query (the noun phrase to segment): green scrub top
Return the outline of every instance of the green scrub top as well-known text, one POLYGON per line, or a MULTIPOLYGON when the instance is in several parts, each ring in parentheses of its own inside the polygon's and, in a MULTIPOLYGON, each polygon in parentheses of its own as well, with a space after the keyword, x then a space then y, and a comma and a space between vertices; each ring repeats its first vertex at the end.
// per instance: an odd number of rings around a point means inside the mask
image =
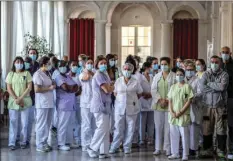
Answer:
MULTIPOLYGON (((192 87, 188 84, 185 83, 182 87, 179 87, 179 86, 178 82, 171 87, 171 88, 168 94, 168 97, 171 101, 172 99, 173 108, 174 112, 178 112, 182 109, 185 104, 189 99, 193 98, 194 94, 193 95, 192 87)), ((171 114, 169 112, 168 120, 170 124, 180 126, 185 126, 189 125, 191 121, 190 114, 190 106, 183 115, 178 118, 173 118, 171 114)))
MULTIPOLYGON (((167 80, 162 77, 161 77, 158 83, 158 92, 160 96, 162 99, 166 99, 167 98, 168 90, 168 84, 167 80)), ((153 109, 160 111, 168 111, 168 107, 166 107, 162 108, 158 103, 154 105, 153 109)))
MULTIPOLYGON (((19 97, 23 94, 27 87, 27 83, 28 83, 32 82, 32 78, 30 73, 28 71, 24 71, 24 72, 17 73, 15 72, 9 72, 7 76, 6 81, 7 84, 11 84, 13 90, 16 96, 19 97)), ((14 98, 11 96, 9 96, 8 107, 8 109, 17 110, 24 110, 24 109, 32 106, 32 100, 30 96, 30 94, 29 94, 23 98, 24 102, 24 107, 21 107, 15 103, 14 98)))

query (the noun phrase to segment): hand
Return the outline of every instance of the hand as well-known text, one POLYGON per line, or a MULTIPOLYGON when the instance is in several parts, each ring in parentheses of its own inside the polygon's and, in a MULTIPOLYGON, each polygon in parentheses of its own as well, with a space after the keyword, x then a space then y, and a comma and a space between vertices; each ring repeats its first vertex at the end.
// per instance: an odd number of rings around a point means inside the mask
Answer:
POLYGON ((15 99, 15 103, 18 105, 20 105, 20 104, 22 101, 23 100, 19 97, 15 99))
POLYGON ((56 87, 56 85, 52 85, 48 88, 51 90, 54 90, 56 87))
POLYGON ((178 118, 183 114, 181 112, 176 112, 176 118, 178 118))
POLYGON ((177 117, 175 112, 172 112, 171 114, 173 118, 176 118, 177 117))
POLYGON ((22 107, 24 107, 24 101, 20 102, 19 106, 22 107))

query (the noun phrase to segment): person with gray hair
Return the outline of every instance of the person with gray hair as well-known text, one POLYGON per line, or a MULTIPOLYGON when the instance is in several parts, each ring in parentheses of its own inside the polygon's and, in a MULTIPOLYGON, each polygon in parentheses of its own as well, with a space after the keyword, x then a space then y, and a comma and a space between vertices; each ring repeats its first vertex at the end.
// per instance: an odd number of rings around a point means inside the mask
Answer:
POLYGON ((115 127, 113 140, 109 153, 113 154, 117 152, 120 146, 121 142, 123 142, 124 153, 127 154, 131 153, 131 148, 134 134, 135 126, 138 114, 140 112, 139 103, 139 99, 138 99, 140 95, 143 91, 141 86, 138 81, 134 78, 132 76, 133 70, 134 72, 134 67, 133 65, 129 63, 125 63, 123 66, 122 70, 123 76, 117 79, 115 83, 114 94, 116 96, 115 105, 115 127))
POLYGON ((227 97, 228 99, 227 89, 229 82, 229 75, 224 71, 220 68, 221 64, 221 59, 215 55, 211 57, 211 69, 205 72, 202 77, 200 81, 200 89, 202 92, 202 101, 206 108, 204 108, 203 117, 203 148, 204 150, 201 155, 208 156, 212 156, 213 154, 212 148, 213 144, 213 134, 216 125, 216 130, 218 146, 218 157, 225 158, 226 151, 227 131, 227 97))

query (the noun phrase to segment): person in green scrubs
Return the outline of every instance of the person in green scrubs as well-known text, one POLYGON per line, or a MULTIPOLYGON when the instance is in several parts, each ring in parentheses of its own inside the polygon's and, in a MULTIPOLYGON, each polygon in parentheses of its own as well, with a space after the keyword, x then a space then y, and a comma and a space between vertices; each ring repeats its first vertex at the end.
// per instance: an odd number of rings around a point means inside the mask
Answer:
POLYGON ((26 148, 27 135, 28 121, 29 113, 29 109, 32 105, 32 100, 30 96, 30 92, 32 88, 32 79, 31 74, 27 71, 25 71, 25 67, 23 58, 21 57, 16 57, 14 61, 13 60, 13 65, 11 70, 12 71, 8 73, 6 80, 7 86, 7 90, 9 94, 9 98, 8 105, 10 122, 9 133, 9 146, 10 150, 15 150, 16 148, 17 131, 20 130, 21 132, 22 139, 20 145, 22 149, 26 148), (20 117, 21 125, 20 127, 19 121, 18 121, 20 117))
POLYGON ((189 84, 185 83, 185 71, 182 69, 177 69, 176 74, 176 79, 177 83, 172 86, 168 94, 169 104, 169 112, 168 121, 170 125, 170 131, 171 147, 171 151, 172 155, 167 158, 170 159, 176 159, 180 158, 179 154, 179 150, 180 136, 181 135, 182 142, 183 154, 182 161, 186 161, 188 160, 189 150, 189 144, 190 140, 189 127, 191 122, 190 111, 190 106, 192 99, 194 95, 192 89, 192 88, 189 84))

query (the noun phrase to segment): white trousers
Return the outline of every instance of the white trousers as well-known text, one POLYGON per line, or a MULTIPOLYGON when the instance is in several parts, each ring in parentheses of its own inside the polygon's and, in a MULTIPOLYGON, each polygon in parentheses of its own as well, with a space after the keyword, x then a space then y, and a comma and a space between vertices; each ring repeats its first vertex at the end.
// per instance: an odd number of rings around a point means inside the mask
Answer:
POLYGON ((15 146, 16 144, 17 135, 17 131, 20 130, 21 132, 21 145, 25 145, 27 140, 27 134, 28 122, 29 108, 25 108, 27 109, 21 111, 15 110, 11 110, 10 108, 9 113, 10 124, 9 127, 9 146, 15 146), (21 127, 19 122, 19 117, 21 118, 20 120, 21 122, 21 127), (17 127, 19 127, 20 125, 20 128, 17 127))
POLYGON ((97 128, 96 128, 95 132, 91 141, 90 148, 95 151, 100 153, 101 154, 108 154, 109 148, 109 144, 110 144, 109 140, 110 128, 110 116, 109 114, 99 113, 94 113, 95 120, 97 128))
POLYGON ((90 112, 90 108, 81 108, 81 135, 82 147, 88 147, 90 145, 92 138, 94 134, 95 128, 96 130, 95 119, 93 113, 90 112))
POLYGON ((170 129, 171 145, 171 151, 172 155, 179 155, 179 151, 180 137, 181 135, 182 142, 183 152, 183 156, 188 156, 189 154, 189 146, 190 148, 189 144, 190 140, 189 130, 189 126, 181 127, 182 126, 171 125, 170 123, 170 129))
POLYGON ((37 108, 36 111, 36 144, 37 148, 41 148, 46 144, 47 144, 48 137, 51 125, 51 123, 53 115, 53 108, 37 108))
POLYGON ((167 150, 165 151, 169 152, 171 151, 170 134, 170 130, 168 120, 168 112, 155 110, 154 113, 155 132, 155 149, 158 150, 167 150))
POLYGON ((146 139, 146 135, 147 133, 147 137, 148 141, 152 141, 154 137, 154 112, 152 111, 141 111, 140 114, 140 141, 145 141, 146 139))
POLYGON ((35 110, 35 106, 33 106, 29 108, 29 114, 28 123, 27 136, 27 140, 30 144, 31 136, 32 132, 36 132, 32 130, 33 126, 35 122, 35 118, 36 114, 35 110))
POLYGON ((134 134, 135 126, 137 118, 137 114, 135 115, 123 115, 115 114, 115 127, 113 141, 110 148, 115 150, 119 148, 121 143, 123 142, 123 145, 124 149, 129 149, 130 151, 132 144, 132 142, 134 134))
POLYGON ((57 110, 58 117, 57 132, 58 146, 62 146, 66 144, 71 144, 73 141, 73 126, 74 114, 75 116, 74 112, 76 111, 65 111, 57 110))
POLYGON ((74 111, 75 114, 73 118, 74 118, 73 123, 74 130, 73 134, 75 142, 80 145, 81 145, 81 108, 80 108, 78 103, 78 107, 76 111, 74 111))
POLYGON ((140 141, 138 141, 139 139, 139 135, 140 121, 140 113, 138 113, 137 116, 136 120, 134 133, 133 138, 133 143, 137 143, 136 144, 140 141))
POLYGON ((193 122, 190 126, 190 149, 193 150, 198 150, 199 142, 200 137, 201 125, 194 123, 193 122))

